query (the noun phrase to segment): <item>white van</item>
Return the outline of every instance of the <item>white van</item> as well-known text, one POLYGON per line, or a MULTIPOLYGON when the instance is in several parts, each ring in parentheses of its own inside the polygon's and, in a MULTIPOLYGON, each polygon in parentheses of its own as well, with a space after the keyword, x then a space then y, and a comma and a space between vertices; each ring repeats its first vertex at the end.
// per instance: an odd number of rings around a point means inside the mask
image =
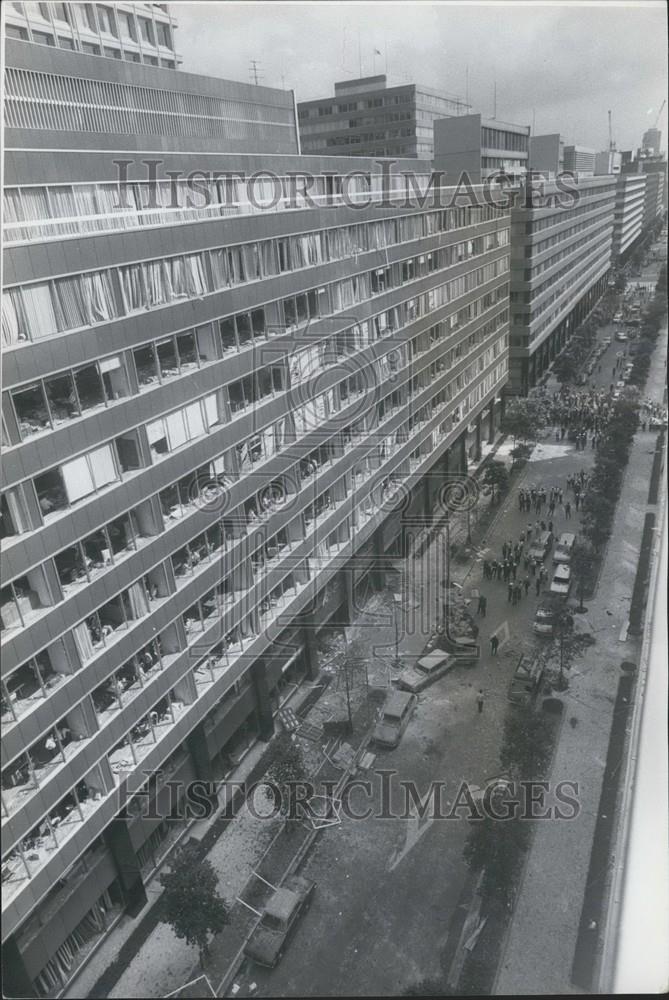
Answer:
POLYGON ((569 563, 575 546, 575 535, 571 533, 562 533, 553 554, 553 561, 555 564, 564 563, 569 563))
POLYGON ((560 564, 555 567, 553 578, 550 587, 550 592, 557 594, 568 595, 571 584, 571 570, 568 564, 560 564))

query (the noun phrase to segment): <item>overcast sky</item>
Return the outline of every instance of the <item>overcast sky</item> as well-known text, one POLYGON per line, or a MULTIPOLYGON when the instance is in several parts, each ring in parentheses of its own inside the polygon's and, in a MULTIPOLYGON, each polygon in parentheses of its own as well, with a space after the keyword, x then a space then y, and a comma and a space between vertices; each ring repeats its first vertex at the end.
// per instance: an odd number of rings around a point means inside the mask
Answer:
MULTIPOLYGON (((667 88, 667 16, 665 3, 590 4, 424 3, 239 3, 171 3, 179 24, 177 42, 185 70, 248 82, 251 59, 258 62, 259 83, 296 90, 297 101, 332 95, 334 82, 361 75, 381 74, 387 70, 390 85, 413 81, 465 98, 468 69, 469 103, 484 115, 492 115, 494 86, 496 80, 497 118, 531 126, 534 117, 536 134, 561 131, 567 142, 603 149, 608 147, 608 109, 612 109, 614 138, 619 150, 638 147, 643 130, 653 125, 667 88)), ((660 121, 666 150, 667 119, 666 106, 660 121)))

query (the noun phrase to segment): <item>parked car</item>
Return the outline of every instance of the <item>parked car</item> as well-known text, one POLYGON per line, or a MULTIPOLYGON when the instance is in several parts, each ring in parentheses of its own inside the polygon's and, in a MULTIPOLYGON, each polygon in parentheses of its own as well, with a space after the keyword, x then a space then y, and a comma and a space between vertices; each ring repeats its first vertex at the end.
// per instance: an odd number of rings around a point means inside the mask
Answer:
POLYGON ((575 545, 576 536, 572 533, 564 532, 560 536, 553 554, 553 562, 556 564, 570 562, 575 545))
POLYGON ((565 606, 565 600, 563 596, 555 594, 546 593, 537 607, 533 623, 533 630, 536 634, 545 636, 552 637, 554 633, 554 627, 558 616, 565 606))
POLYGON ((540 657, 532 658, 525 654, 521 654, 508 690, 508 700, 516 704, 528 704, 533 700, 539 689, 543 675, 543 666, 540 657))
POLYGON ((288 875, 281 887, 276 888, 263 910, 261 918, 244 947, 244 954, 260 965, 271 968, 275 966, 282 956, 288 938, 299 918, 309 908, 316 885, 315 881, 296 875, 288 875))
POLYGON ((375 727, 372 738, 375 742, 384 746, 393 747, 397 746, 409 722, 417 703, 416 694, 399 691, 393 691, 388 694, 382 710, 380 718, 375 727))
POLYGON ((543 561, 553 545, 553 535, 547 531, 539 534, 532 543, 529 550, 529 555, 531 559, 543 561))
POLYGON ((628 342, 628 337, 626 333, 622 331, 618 331, 615 335, 616 341, 621 342, 628 342))
POLYGON ((558 564, 555 569, 550 587, 552 593, 568 595, 571 584, 571 567, 567 564, 558 564))
POLYGON ((619 323, 623 321, 623 313, 622 311, 618 311, 614 314, 613 318, 613 322, 615 323, 619 323))
POLYGON ((460 662, 463 662, 462 658, 438 649, 420 658, 414 667, 405 668, 394 681, 395 685, 402 690, 417 693, 437 680, 460 662))

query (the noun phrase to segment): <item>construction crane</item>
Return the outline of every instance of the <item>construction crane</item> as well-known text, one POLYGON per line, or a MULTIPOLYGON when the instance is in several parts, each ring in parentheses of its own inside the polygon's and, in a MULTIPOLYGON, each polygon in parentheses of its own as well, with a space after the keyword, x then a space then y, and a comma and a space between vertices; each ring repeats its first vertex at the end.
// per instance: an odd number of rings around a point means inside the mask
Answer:
POLYGON ((662 112, 666 104, 666 99, 664 99, 657 114, 656 119, 654 124, 654 128, 657 129, 662 112))

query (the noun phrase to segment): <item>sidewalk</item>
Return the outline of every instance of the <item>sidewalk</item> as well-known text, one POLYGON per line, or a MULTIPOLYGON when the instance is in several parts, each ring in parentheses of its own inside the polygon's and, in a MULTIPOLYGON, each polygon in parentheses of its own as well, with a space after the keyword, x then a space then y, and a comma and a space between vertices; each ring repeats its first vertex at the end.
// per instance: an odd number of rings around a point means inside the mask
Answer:
MULTIPOLYGON (((637 567, 656 437, 655 433, 639 431, 635 437, 597 590, 582 621, 598 640, 571 674, 569 688, 564 695, 564 720, 551 774, 551 782, 574 781, 579 782, 580 815, 570 822, 536 823, 536 829, 503 952, 493 994, 518 995, 583 992, 570 981, 577 950, 583 950, 583 925, 579 926, 592 855, 597 848, 595 832, 598 819, 614 821, 612 816, 597 816, 610 744, 625 738, 613 724, 622 661, 638 662, 641 639, 626 638, 629 608, 637 567)), ((646 393, 660 402, 664 391, 666 339, 656 347, 646 393)), ((601 926, 585 922, 592 937, 591 950, 594 958, 601 926)), ((622 744, 613 750, 623 751, 622 744)))

